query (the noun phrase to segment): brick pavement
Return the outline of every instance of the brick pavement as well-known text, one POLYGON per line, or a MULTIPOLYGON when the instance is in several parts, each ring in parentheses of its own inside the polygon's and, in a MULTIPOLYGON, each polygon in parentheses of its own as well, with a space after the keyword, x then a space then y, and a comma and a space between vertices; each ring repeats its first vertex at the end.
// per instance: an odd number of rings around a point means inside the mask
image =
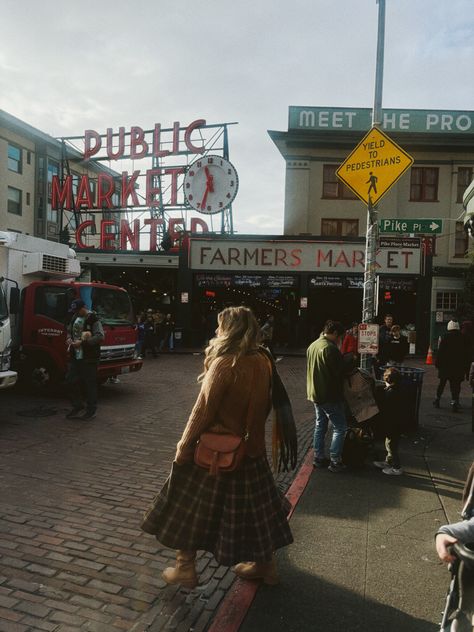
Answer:
MULTIPOLYGON (((101 632, 153 630, 205 631, 234 577, 228 568, 218 566, 208 553, 199 556, 200 587, 191 593, 164 584, 159 573, 175 556, 138 528, 143 512, 166 478, 177 441, 198 390, 196 380, 203 358, 191 355, 165 356, 146 362, 143 370, 101 390, 100 413, 91 423, 64 419, 67 403, 59 398, 40 399, 15 392, 1 393, 0 460, 0 632, 87 630, 101 632)), ((300 433, 300 458, 304 457, 312 433, 312 408, 305 399, 304 358, 285 358, 278 366, 292 399, 300 433)), ((279 476, 279 484, 285 491, 294 474, 279 476)))

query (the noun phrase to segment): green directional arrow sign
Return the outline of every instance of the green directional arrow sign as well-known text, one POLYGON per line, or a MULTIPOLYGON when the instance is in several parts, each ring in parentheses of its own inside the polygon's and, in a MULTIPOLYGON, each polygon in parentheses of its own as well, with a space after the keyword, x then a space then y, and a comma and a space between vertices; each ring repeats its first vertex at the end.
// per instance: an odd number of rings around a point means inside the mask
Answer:
POLYGON ((429 234, 438 234, 442 233, 443 227, 443 220, 439 219, 429 219, 425 218, 421 219, 408 219, 389 218, 379 220, 379 229, 381 233, 386 233, 429 234))

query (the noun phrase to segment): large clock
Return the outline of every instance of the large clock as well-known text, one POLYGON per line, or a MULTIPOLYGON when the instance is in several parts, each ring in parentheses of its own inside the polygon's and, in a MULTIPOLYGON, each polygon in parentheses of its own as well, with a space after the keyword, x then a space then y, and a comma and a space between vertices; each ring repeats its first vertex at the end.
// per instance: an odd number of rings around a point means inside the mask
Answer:
POLYGON ((186 199, 190 206, 201 213, 212 214, 220 212, 231 204, 236 196, 238 188, 238 175, 233 165, 227 160, 217 155, 206 155, 193 163, 188 167, 184 179, 184 191, 186 199))

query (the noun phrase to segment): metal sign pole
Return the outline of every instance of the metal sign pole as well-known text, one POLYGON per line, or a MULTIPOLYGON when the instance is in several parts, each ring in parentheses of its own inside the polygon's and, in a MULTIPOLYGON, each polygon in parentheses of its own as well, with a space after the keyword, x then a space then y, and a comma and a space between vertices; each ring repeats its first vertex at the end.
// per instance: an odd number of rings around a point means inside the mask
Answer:
MULTIPOLYGON (((369 194, 369 201, 367 209, 367 223, 365 257, 363 300, 362 323, 372 323, 375 316, 376 268, 376 257, 379 233, 378 228, 377 211, 372 202, 369 194)), ((376 0, 379 6, 376 66, 375 89, 374 104, 372 122, 373 126, 381 125, 382 121, 383 66, 384 62, 385 7, 385 0, 376 0)), ((369 370, 371 356, 367 354, 361 354, 361 368, 369 370)))

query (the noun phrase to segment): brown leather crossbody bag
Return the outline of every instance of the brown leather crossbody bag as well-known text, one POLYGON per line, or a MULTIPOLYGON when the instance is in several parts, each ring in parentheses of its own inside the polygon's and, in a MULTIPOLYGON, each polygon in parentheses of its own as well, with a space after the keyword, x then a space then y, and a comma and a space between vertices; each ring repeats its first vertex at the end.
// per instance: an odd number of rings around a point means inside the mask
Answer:
POLYGON ((236 470, 240 465, 246 453, 245 443, 248 436, 243 437, 233 434, 221 434, 213 432, 206 432, 201 435, 194 452, 194 461, 196 465, 209 470, 209 474, 214 476, 222 472, 228 472, 236 470))

